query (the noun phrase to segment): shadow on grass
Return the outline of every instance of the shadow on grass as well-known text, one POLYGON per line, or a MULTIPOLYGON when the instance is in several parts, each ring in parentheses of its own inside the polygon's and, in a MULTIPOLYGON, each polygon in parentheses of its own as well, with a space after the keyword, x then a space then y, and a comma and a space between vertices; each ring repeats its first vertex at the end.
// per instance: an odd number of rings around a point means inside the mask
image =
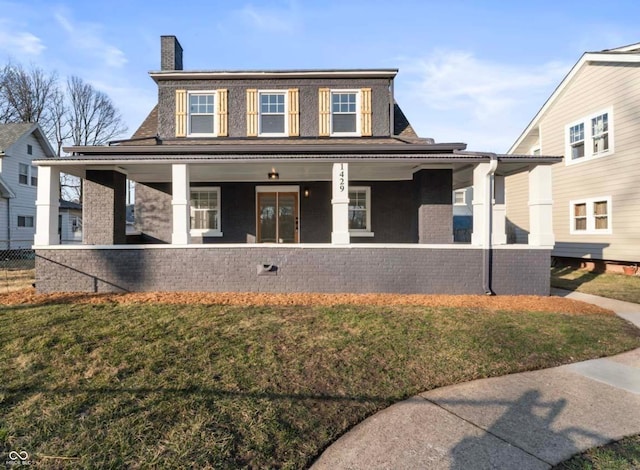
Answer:
POLYGON ((583 284, 591 282, 603 273, 595 271, 588 271, 570 266, 559 266, 551 268, 551 287, 572 291, 577 291, 583 284), (575 276, 576 272, 579 275, 575 276), (566 275, 569 278, 565 278, 566 275))

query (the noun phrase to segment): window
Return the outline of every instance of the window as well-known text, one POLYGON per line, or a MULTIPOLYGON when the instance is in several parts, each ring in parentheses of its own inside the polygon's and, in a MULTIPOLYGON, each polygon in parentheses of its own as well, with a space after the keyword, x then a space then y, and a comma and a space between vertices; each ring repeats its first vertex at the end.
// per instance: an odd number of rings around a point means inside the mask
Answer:
POLYGON ((22 216, 18 215, 17 218, 17 226, 21 228, 33 228, 34 226, 34 217, 32 216, 22 216))
POLYGON ((566 155, 565 162, 567 165, 585 161, 613 153, 612 124, 612 110, 610 109, 586 117, 566 127, 566 155))
POLYGON ((32 155, 33 153, 33 148, 31 144, 27 144, 27 153, 28 155, 32 155))
POLYGON ((24 185, 28 185, 29 183, 29 169, 30 169, 29 165, 24 164, 20 163, 19 166, 19 183, 24 185))
POLYGON ((191 136, 215 136, 215 94, 212 92, 192 92, 188 94, 189 112, 188 127, 189 125, 188 134, 191 136))
POLYGON ((570 234, 612 234, 611 217, 611 197, 602 197, 570 202, 571 221, 570 234))
POLYGON ((353 236, 374 236, 371 232, 371 212, 370 191, 370 187, 349 187, 349 230, 353 236))
POLYGON ((454 204, 457 205, 464 205, 466 204, 466 200, 465 193, 466 195, 466 190, 462 189, 463 190, 458 190, 454 191, 454 204))
POLYGON ((358 129, 359 113, 359 91, 331 91, 331 135, 359 135, 358 129))
POLYGON ((264 136, 283 136, 287 135, 286 122, 286 103, 285 92, 259 92, 259 100, 260 105, 259 110, 260 115, 259 126, 259 135, 264 136))
POLYGON ((201 188, 192 188, 190 194, 190 205, 191 233, 196 235, 207 236, 221 236, 220 225, 220 188, 203 187, 201 188))
POLYGON ((30 185, 33 186, 37 186, 38 177, 38 173, 37 168, 38 167, 32 166, 30 168, 30 185))

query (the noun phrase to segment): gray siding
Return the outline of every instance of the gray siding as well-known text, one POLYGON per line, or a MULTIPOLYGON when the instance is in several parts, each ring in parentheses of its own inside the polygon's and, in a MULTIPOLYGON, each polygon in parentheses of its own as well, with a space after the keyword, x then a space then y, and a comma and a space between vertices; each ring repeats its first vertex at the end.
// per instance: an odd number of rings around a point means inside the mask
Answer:
MULTIPOLYGON (((341 248, 306 248, 250 246, 244 247, 220 247, 185 248, 38 250, 36 258, 36 287, 39 292, 74 291, 87 292, 158 291, 259 292, 346 292, 363 293, 380 292, 438 294, 482 294, 482 249, 373 248, 368 246, 341 248), (266 264, 278 267, 272 274, 258 275, 258 267, 266 264)), ((492 288, 496 294, 513 295, 522 294, 549 295, 549 250, 506 249, 494 251, 492 288)))
POLYGON ((200 91, 222 89, 228 89, 228 113, 229 137, 246 137, 247 110, 246 103, 246 89, 271 90, 299 88, 300 137, 318 137, 319 113, 318 89, 325 87, 336 89, 358 89, 369 86, 372 90, 372 131, 374 136, 390 136, 390 79, 335 79, 331 80, 307 79, 273 79, 271 80, 200 80, 164 81, 159 84, 159 134, 162 139, 170 139, 175 137, 175 93, 176 89, 196 90, 200 91))

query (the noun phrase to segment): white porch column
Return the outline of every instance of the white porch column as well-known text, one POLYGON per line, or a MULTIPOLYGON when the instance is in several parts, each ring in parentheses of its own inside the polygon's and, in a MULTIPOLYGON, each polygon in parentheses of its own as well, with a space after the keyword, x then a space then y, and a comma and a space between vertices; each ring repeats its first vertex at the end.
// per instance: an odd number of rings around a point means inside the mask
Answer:
POLYGON ((58 234, 58 220, 60 189, 60 171, 56 168, 49 166, 40 166, 38 169, 38 179, 36 209, 36 231, 34 239, 34 244, 39 246, 54 245, 60 244, 60 240, 58 234))
POLYGON ((528 238, 529 245, 540 246, 553 246, 555 242, 553 231, 552 218, 552 169, 550 165, 538 165, 529 169, 529 218, 530 232, 528 238))
POLYGON ((332 244, 350 244, 348 211, 349 204, 348 173, 348 163, 334 163, 332 174, 332 229, 331 240, 332 244))
POLYGON ((471 244, 477 246, 483 246, 485 243, 485 234, 487 230, 489 222, 487 219, 487 212, 484 207, 487 203, 489 191, 487 174, 490 168, 490 163, 478 163, 473 171, 473 228, 471 244))
POLYGON ((492 223, 492 243, 495 245, 503 245, 507 243, 506 230, 506 215, 505 192, 505 176, 495 175, 494 178, 494 201, 492 223))
POLYGON ((185 164, 172 164, 172 205, 173 211, 172 228, 172 244, 179 245, 185 245, 190 243, 190 211, 189 207, 190 191, 190 183, 189 166, 185 164))

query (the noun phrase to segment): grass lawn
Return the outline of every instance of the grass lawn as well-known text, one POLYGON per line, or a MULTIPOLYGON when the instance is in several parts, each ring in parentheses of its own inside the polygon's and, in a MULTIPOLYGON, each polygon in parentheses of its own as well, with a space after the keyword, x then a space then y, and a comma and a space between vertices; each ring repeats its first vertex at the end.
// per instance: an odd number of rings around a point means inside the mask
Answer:
POLYGON ((554 287, 596 295, 631 302, 640 303, 640 277, 636 276, 629 276, 621 274, 614 274, 596 273, 585 270, 568 267, 557 267, 551 269, 551 286, 554 287))
POLYGON ((640 435, 634 435, 605 446, 591 449, 556 466, 553 470, 636 470, 640 468, 640 435))
POLYGON ((98 304, 17 305, 0 307, 0 457, 12 450, 27 451, 33 463, 41 468, 301 468, 309 465, 327 445, 365 417, 400 400, 432 388, 473 379, 545 367, 612 354, 640 346, 639 332, 615 316, 553 313, 492 311, 478 308, 337 306, 333 307, 303 306, 255 307, 201 305, 120 304, 106 302, 98 304))

